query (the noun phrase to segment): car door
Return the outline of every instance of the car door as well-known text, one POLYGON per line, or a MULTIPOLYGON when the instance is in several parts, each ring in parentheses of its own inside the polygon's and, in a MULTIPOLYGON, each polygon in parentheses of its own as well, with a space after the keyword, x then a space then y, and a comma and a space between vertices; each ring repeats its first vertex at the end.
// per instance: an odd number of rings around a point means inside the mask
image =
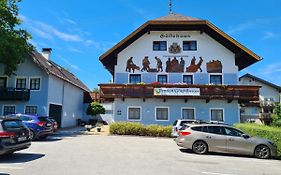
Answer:
POLYGON ((223 127, 225 133, 227 138, 227 152, 235 154, 248 154, 252 152, 252 144, 251 139, 247 138, 244 138, 243 135, 244 133, 234 128, 230 127, 223 127))
POLYGON ((206 141, 209 147, 209 151, 220 152, 226 152, 226 137, 222 132, 222 130, 220 126, 209 126, 207 127, 208 131, 206 133, 206 141))

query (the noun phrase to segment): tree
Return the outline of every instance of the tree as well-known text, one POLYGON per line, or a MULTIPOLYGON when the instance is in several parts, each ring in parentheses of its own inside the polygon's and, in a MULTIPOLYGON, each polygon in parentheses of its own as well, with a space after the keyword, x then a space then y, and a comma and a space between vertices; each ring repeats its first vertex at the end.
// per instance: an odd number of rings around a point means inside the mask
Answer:
POLYGON ((273 125, 281 127, 281 105, 280 103, 276 103, 275 106, 274 110, 274 114, 272 116, 273 121, 272 123, 273 125))
POLYGON ((91 102, 93 103, 90 103, 87 109, 87 115, 95 116, 99 114, 105 114, 105 109, 100 103, 96 102, 91 102))
POLYGON ((18 27, 23 22, 19 18, 17 2, 18 3, 22 0, 1 0, 0 3, 0 61, 4 66, 4 73, 9 76, 15 72, 17 68, 18 64, 22 63, 27 56, 29 52, 31 52, 34 48, 28 41, 32 36, 26 31, 18 27))

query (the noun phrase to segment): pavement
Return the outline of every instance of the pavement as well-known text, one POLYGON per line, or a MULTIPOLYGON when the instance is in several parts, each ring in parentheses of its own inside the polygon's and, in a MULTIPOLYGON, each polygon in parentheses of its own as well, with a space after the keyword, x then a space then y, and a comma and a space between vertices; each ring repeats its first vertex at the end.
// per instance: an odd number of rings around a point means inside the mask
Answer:
POLYGON ((60 131, 47 139, 42 141, 35 141, 29 149, 18 152, 11 156, 0 158, 0 174, 5 175, 58 175, 62 174, 69 175, 86 175, 90 174, 97 175, 108 175, 106 174, 123 175, 129 174, 138 175, 166 175, 177 174, 200 175, 280 175, 281 171, 281 160, 262 160, 250 157, 220 154, 197 155, 188 150, 182 149, 177 146, 172 139, 125 136, 107 136, 91 134, 87 133, 83 128, 74 128, 72 129, 60 131))

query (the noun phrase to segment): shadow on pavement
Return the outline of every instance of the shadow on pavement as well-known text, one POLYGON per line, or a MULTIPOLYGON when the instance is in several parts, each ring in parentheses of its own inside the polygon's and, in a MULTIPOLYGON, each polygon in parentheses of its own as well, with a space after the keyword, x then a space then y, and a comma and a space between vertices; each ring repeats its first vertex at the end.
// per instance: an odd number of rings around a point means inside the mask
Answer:
MULTIPOLYGON (((244 155, 231 154, 223 153, 218 153, 210 152, 205 155, 223 156, 228 157, 232 157, 247 158, 252 158, 257 159, 256 157, 244 155)), ((196 154, 190 149, 186 149, 180 148, 182 149, 178 149, 183 153, 196 154)), ((268 159, 266 160, 281 160, 281 157, 277 157, 268 159)))
POLYGON ((6 173, 1 173, 0 171, 0 175, 11 175, 6 173))
POLYGON ((0 158, 0 163, 23 163, 33 161, 41 158, 45 156, 45 154, 29 153, 13 153, 15 154, 7 155, 6 155, 0 158))

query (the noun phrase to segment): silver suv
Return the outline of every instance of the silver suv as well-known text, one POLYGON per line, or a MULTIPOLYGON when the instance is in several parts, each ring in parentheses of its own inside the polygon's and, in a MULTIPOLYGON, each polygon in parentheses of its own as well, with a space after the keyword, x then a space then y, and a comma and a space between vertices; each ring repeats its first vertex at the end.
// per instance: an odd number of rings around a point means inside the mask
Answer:
POLYGON ((241 131, 237 129, 227 125, 215 124, 185 124, 179 132, 179 136, 175 140, 177 145, 188 149, 192 149, 195 153, 200 154, 204 154, 208 152, 217 152, 237 154, 254 156, 258 158, 264 159, 276 156, 277 154, 277 146, 271 141, 264 139, 255 137, 251 137, 245 134, 241 131))

